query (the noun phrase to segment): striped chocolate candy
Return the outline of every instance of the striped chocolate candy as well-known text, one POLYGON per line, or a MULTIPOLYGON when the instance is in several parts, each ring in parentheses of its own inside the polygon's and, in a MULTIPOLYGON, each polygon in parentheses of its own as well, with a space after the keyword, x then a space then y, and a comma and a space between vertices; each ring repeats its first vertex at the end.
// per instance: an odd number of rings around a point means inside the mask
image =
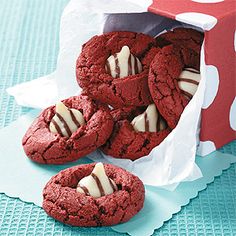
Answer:
POLYGON ((118 188, 114 181, 107 176, 104 167, 102 163, 97 163, 94 168, 91 174, 90 175, 85 177, 80 180, 77 186, 77 192, 83 193, 87 195, 88 196, 92 196, 96 198, 110 194, 118 190, 118 188))
POLYGON ((150 104, 145 111, 141 114, 137 116, 133 119, 131 123, 136 131, 141 132, 157 132, 162 130, 166 128, 166 123, 162 118, 158 112, 156 108, 155 104, 150 104))
POLYGON ((189 99, 191 99, 197 90, 198 85, 201 78, 200 72, 199 71, 192 68, 185 68, 182 72, 177 80, 178 80, 178 85, 181 91, 184 95, 185 96, 189 99))
POLYGON ((125 77, 129 75, 134 75, 141 72, 142 70, 142 65, 138 58, 132 55, 128 46, 123 46, 120 52, 110 56, 107 60, 106 63, 105 68, 107 73, 108 73, 114 78, 121 78, 125 77))
POLYGON ((62 102, 60 102, 56 104, 56 113, 53 117, 50 123, 49 128, 52 133, 58 133, 62 136, 69 137, 74 132, 82 125, 85 124, 85 121, 82 114, 79 110, 67 108, 62 102))

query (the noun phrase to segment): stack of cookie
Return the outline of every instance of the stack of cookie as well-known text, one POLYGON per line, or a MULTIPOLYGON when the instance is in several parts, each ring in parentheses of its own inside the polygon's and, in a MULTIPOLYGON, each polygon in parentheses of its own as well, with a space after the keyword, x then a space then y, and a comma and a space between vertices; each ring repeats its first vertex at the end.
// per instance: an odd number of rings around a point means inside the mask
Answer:
POLYGON ((60 164, 78 159, 99 148, 106 154, 119 158, 128 158, 132 160, 148 155, 154 147, 160 144, 177 124, 183 110, 196 91, 200 78, 199 66, 201 45, 204 37, 200 32, 190 29, 177 28, 172 31, 167 32, 155 38, 140 33, 128 32, 113 32, 94 37, 84 44, 76 65, 76 76, 78 83, 83 90, 82 95, 69 98, 44 110, 27 131, 23 139, 23 146, 27 156, 36 162, 47 164, 60 164))
MULTIPOLYGON (((126 32, 113 32, 94 37, 85 44, 77 61, 76 72, 77 80, 83 91, 81 95, 68 98, 44 110, 27 131, 22 142, 26 155, 35 162, 46 164, 61 164, 78 159, 99 148, 106 154, 119 158, 128 158, 132 160, 148 155, 154 147, 160 144, 176 125, 184 108, 188 103, 196 91, 200 80, 199 65, 199 56, 203 35, 196 31, 189 29, 176 29, 160 36, 156 39, 140 33, 126 32)), ((53 177, 46 185, 43 192, 43 207, 47 214, 64 223, 76 226, 100 226, 117 224, 127 221, 141 210, 143 206, 145 193, 144 186, 140 179, 121 168, 107 164, 99 163, 75 166, 62 171, 53 177)))

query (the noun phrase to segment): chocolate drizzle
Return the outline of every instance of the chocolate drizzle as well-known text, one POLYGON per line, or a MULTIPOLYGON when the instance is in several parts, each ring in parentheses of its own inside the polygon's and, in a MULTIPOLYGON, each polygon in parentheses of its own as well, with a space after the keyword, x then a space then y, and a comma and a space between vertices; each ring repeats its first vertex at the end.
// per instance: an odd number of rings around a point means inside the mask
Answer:
POLYGON ((59 133, 62 137, 63 135, 63 134, 59 126, 55 120, 53 118, 52 121, 50 122, 52 122, 54 126, 57 131, 57 133, 59 133))
POLYGON ((85 123, 84 119, 81 112, 79 110, 71 109, 67 108, 62 102, 59 102, 56 106, 56 110, 55 114, 51 120, 50 125, 49 123, 49 128, 52 133, 57 133, 61 135, 61 136, 65 136, 68 137, 72 135, 72 133, 76 131, 81 125, 85 123))
POLYGON ((132 55, 134 59, 134 74, 137 74, 138 72, 138 60, 137 62, 138 59, 132 55))
POLYGON ((117 52, 114 57, 115 61, 115 69, 116 77, 114 78, 118 78, 120 75, 120 69, 118 57, 117 52))
POLYGON ((114 184, 110 178, 108 178, 110 184, 113 190, 113 191, 117 191, 118 189, 116 185, 114 185, 114 184))
MULTIPOLYGON (((166 128, 166 126, 165 122, 161 116, 160 115, 159 113, 158 118, 156 124, 156 132, 158 132, 166 128)), ((149 122, 148 117, 146 111, 144 116, 145 122, 145 130, 146 132, 150 132, 149 126, 149 122)))
POLYGON ((167 126, 166 121, 159 115, 161 114, 159 114, 157 122, 157 131, 159 131, 164 130, 167 126))
POLYGON ((107 60, 105 67, 106 70, 108 74, 111 74, 111 71, 110 64, 107 60))
POLYGON ((132 58, 130 53, 128 61, 128 75, 131 75, 132 73, 132 64, 131 60, 132 58))
POLYGON ((87 187, 83 186, 80 185, 79 187, 84 191, 85 195, 89 196, 90 194, 87 187))
POLYGON ((197 70, 192 68, 185 68, 185 71, 188 71, 196 74, 200 74, 201 73, 197 70))
MULTIPOLYGON (((92 172, 90 176, 92 177, 96 184, 94 187, 98 189, 99 193, 100 196, 104 196, 106 195, 105 190, 102 185, 101 181, 98 176, 94 173, 92 172)), ((90 192, 89 191, 89 186, 87 187, 82 184, 79 183, 77 187, 78 189, 78 187, 83 190, 83 191, 87 196, 91 196, 90 192)), ((107 176, 110 186, 111 187, 113 192, 118 190, 118 189, 114 182, 108 177, 107 176)))
POLYGON ((131 54, 129 49, 128 46, 123 46, 120 52, 116 53, 113 55, 112 55, 106 60, 105 67, 106 72, 112 76, 114 78, 122 78, 126 76, 133 75, 134 75, 141 72, 142 71, 142 67, 141 63, 138 58, 131 54))
POLYGON ((80 123, 79 122, 76 118, 74 114, 71 109, 69 109, 70 115, 72 119, 72 120, 77 127, 80 127, 80 123))
POLYGON ((181 73, 179 78, 177 78, 177 79, 179 86, 180 90, 185 97, 190 100, 193 96, 196 90, 197 89, 193 89, 193 86, 197 86, 195 88, 199 85, 200 76, 196 76, 201 74, 200 73, 200 72, 192 68, 185 68, 182 73, 181 73), (182 74, 186 72, 189 72, 188 76, 195 78, 195 80, 190 78, 186 77, 187 76, 182 74), (191 88, 192 85, 192 90, 191 88), (191 74, 192 72, 192 76, 191 74), (182 89, 181 87, 182 85, 182 89), (181 77, 182 76, 184 77, 181 77))
MULTIPOLYGON (((72 133, 67 123, 62 116, 58 113, 56 113, 57 118, 58 117, 66 131, 69 137, 70 136, 71 136, 72 133)), ((60 126, 59 127, 60 129, 60 126)))
POLYGON ((149 131, 149 120, 148 119, 146 111, 144 114, 145 130, 145 131, 149 131))
POLYGON ((91 175, 94 179, 96 182, 98 188, 100 192, 100 195, 103 196, 105 195, 105 193, 99 178, 97 177, 98 176, 93 173, 91 173, 91 175))
POLYGON ((196 81, 188 78, 179 78, 176 80, 181 81, 194 84, 197 85, 200 83, 196 81))
POLYGON ((135 131, 142 132, 157 132, 161 131, 167 127, 167 126, 164 120, 161 116, 156 108, 155 104, 150 104, 145 111, 141 114, 137 116, 133 119, 131 123, 133 126, 135 131))
POLYGON ((157 131, 161 130, 161 120, 159 116, 156 124, 156 127, 157 131))
POLYGON ((184 96, 185 96, 189 99, 190 99, 194 96, 193 95, 187 92, 188 91, 180 90, 184 96))

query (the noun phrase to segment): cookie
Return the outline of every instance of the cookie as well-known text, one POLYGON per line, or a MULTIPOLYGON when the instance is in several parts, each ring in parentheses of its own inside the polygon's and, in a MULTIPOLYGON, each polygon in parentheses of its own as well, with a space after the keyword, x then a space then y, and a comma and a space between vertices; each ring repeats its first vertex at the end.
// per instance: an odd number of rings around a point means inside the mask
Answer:
POLYGON ((172 45, 162 48, 157 54, 153 60, 150 67, 149 76, 149 84, 150 92, 155 103, 160 113, 166 121, 171 129, 175 128, 184 109, 196 91, 198 84, 200 80, 200 72, 192 68, 185 68, 185 64, 182 58, 181 53, 181 49, 172 45))
POLYGON ((170 132, 170 130, 167 126, 166 123, 157 110, 154 104, 147 107, 143 108, 132 107, 113 110, 111 113, 113 117, 114 121, 114 128, 112 134, 106 143, 100 149, 106 154, 116 158, 122 158, 126 159, 135 160, 141 157, 145 156, 149 154, 153 148, 160 144, 170 132))
POLYGON ((158 46, 162 48, 163 47, 172 44, 179 47, 180 49, 181 56, 184 62, 185 66, 186 67, 190 67, 199 70, 200 66, 200 56, 201 46, 204 38, 204 34, 200 32, 193 29, 185 28, 176 28, 171 31, 169 31, 160 35, 156 38, 158 46))
POLYGON ((131 218, 141 210, 143 206, 145 193, 144 186, 140 179, 123 169, 109 164, 104 164, 105 174, 106 176, 101 177, 101 172, 95 171, 95 163, 82 165, 69 168, 62 171, 55 175, 51 179, 46 185, 43 191, 43 208, 47 214, 57 220, 69 225, 86 227, 95 226, 108 226, 128 221, 131 218), (103 189, 104 187, 104 182, 102 182, 101 178, 109 178, 117 188, 109 193, 95 197, 78 190, 78 188, 84 187, 89 189, 89 193, 98 190, 99 182, 103 189), (89 179, 93 181, 92 185, 89 185, 89 179), (81 182, 88 183, 83 185, 81 182))
POLYGON ((156 43, 154 38, 141 33, 125 32, 112 32, 91 38, 87 43, 83 45, 82 52, 77 60, 76 71, 77 82, 87 94, 93 98, 115 107, 130 106, 141 106, 150 104, 152 100, 149 90, 147 81, 149 68, 150 63, 159 49, 154 47, 156 43))
POLYGON ((113 121, 108 108, 105 106, 98 103, 84 95, 80 95, 66 99, 63 102, 45 109, 33 123, 27 131, 22 140, 23 147, 26 154, 30 159, 36 162, 46 164, 62 164, 67 162, 74 161, 90 153, 106 142, 112 131, 113 127, 113 121))

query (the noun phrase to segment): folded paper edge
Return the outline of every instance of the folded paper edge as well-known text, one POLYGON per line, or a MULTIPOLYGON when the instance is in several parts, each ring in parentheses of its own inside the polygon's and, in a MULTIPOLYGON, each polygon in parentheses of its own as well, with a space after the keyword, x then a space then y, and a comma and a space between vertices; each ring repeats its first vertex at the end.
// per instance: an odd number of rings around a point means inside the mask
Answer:
POLYGON ((6 90, 9 95, 13 96, 16 101, 17 104, 23 106, 33 108, 45 108, 55 103, 58 99, 58 93, 57 84, 55 80, 54 73, 55 72, 52 73, 42 77, 40 77, 30 81, 17 84, 11 87, 8 87, 6 90), (40 103, 35 104, 33 99, 29 101, 29 99, 24 100, 24 95, 22 95, 22 93, 27 94, 31 94, 27 96, 35 97, 40 96, 40 103), (48 93, 46 98, 44 98, 44 93, 41 91, 45 91, 45 89, 50 90, 50 96, 52 97, 48 97, 48 93))
MULTIPOLYGON (((226 167, 219 170, 218 171, 215 175, 210 178, 206 183, 202 184, 201 188, 198 189, 200 190, 196 190, 189 199, 185 201, 182 205, 178 206, 176 210, 169 214, 159 227, 156 228, 156 227, 151 230, 144 235, 142 236, 151 236, 154 232, 156 230, 162 227, 164 224, 166 222, 172 218, 174 214, 175 214, 181 211, 182 207, 183 207, 189 204, 191 200, 197 197, 199 193, 200 192, 206 189, 208 185, 214 182, 215 178, 221 176, 223 172, 224 171, 228 169, 234 164, 236 163, 236 156, 235 156, 231 154, 224 153, 217 151, 216 152, 229 156, 229 160, 231 160, 228 162, 226 167)), ((131 232, 123 230, 116 229, 115 226, 110 227, 115 231, 121 233, 127 233, 132 236, 137 236, 131 232)))

